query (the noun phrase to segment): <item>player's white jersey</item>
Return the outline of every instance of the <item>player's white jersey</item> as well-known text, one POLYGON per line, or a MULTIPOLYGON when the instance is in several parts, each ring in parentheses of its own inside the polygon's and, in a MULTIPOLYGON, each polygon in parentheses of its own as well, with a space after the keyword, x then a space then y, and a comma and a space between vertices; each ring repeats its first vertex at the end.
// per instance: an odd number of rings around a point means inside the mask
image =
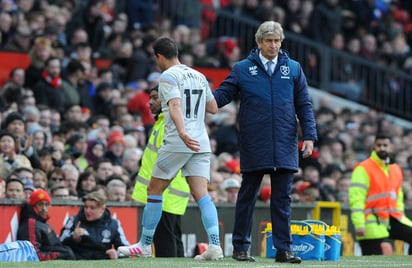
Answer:
POLYGON ((203 74, 185 65, 181 64, 172 66, 163 72, 159 79, 159 96, 161 103, 162 109, 165 119, 165 132, 163 144, 161 150, 177 152, 189 152, 194 153, 184 143, 179 136, 176 128, 170 117, 168 105, 169 100, 176 98, 181 99, 181 107, 185 123, 186 132, 194 139, 200 142, 200 149, 199 153, 211 151, 209 139, 205 126, 206 103, 214 98, 207 80, 203 74))

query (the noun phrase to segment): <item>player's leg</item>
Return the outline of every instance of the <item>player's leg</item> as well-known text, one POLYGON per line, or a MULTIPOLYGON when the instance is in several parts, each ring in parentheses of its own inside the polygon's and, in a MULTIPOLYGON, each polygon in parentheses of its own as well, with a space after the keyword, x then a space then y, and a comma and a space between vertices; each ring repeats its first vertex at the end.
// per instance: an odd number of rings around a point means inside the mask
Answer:
POLYGON ((209 249, 202 254, 195 257, 196 260, 215 260, 223 258, 223 252, 220 245, 218 218, 217 210, 208 193, 207 186, 210 175, 210 154, 206 153, 207 154, 195 154, 182 169, 182 173, 186 178, 193 196, 199 207, 201 214, 202 222, 208 235, 209 243, 209 249))

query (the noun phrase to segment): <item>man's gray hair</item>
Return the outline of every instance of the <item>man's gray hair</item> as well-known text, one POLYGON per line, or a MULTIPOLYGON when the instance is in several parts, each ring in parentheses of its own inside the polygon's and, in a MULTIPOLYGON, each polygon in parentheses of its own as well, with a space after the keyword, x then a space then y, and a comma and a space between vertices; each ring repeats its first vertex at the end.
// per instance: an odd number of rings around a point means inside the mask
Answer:
POLYGON ((283 42, 284 38, 285 38, 283 29, 280 23, 273 21, 265 21, 267 22, 263 22, 259 27, 255 35, 255 40, 256 42, 260 42, 263 40, 264 36, 269 34, 272 35, 279 36, 283 42))
POLYGON ((126 184, 123 180, 119 179, 114 179, 110 180, 106 187, 107 187, 107 191, 109 192, 115 187, 121 187, 125 189, 127 189, 127 185, 126 184))
POLYGON ((76 172, 79 176, 80 173, 79 170, 75 165, 71 164, 65 164, 60 168, 64 171, 72 172, 76 172))

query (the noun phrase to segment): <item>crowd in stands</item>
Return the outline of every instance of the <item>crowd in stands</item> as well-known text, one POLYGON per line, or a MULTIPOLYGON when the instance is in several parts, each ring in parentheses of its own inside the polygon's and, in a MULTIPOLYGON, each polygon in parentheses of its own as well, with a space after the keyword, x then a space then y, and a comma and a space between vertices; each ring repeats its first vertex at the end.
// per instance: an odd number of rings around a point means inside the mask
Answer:
MULTIPOLYGON (((28 53, 31 65, 10 70, 9 80, 1 86, 0 93, 0 198, 26 198, 36 188, 48 190, 52 198, 78 199, 95 190, 102 191, 110 201, 129 201, 149 132, 154 121, 148 106, 148 91, 155 86, 160 74, 153 57, 152 44, 159 35, 171 35, 180 46, 180 61, 188 66, 229 68, 247 53, 235 42, 239 36, 221 36, 211 49, 207 41, 208 31, 217 26, 219 19, 210 9, 199 10, 197 18, 202 20, 184 20, 183 10, 173 10, 174 19, 159 16, 159 12, 173 1, 51 0, 0 0, 0 50, 28 53), (109 68, 97 68, 95 61, 100 58, 111 60, 109 68)), ((199 4, 208 5, 258 21, 272 19, 280 21, 286 30, 304 35, 335 48, 346 50, 370 60, 387 63, 394 67, 408 71, 412 71, 412 59, 409 45, 412 41, 412 5, 409 1, 267 0, 227 0, 215 1, 199 0, 199 4)), ((390 132, 396 148, 392 159, 403 167, 406 204, 412 206, 412 128, 400 127, 372 108, 368 112, 332 107, 325 98, 316 113, 319 140, 316 144, 316 150, 310 159, 301 159, 301 172, 297 173, 293 200, 297 202, 309 202, 320 200, 347 202, 347 192, 353 167, 360 161, 369 156, 375 134, 379 131, 390 132)), ((241 178, 237 149, 238 131, 236 122, 238 103, 234 102, 220 109, 218 115, 210 116, 207 121, 214 154, 209 190, 215 202, 234 202, 241 178)), ((270 194, 267 177, 263 182, 259 200, 268 202, 270 194)), ((195 2, 179 0, 176 4, 180 3, 195 2)))

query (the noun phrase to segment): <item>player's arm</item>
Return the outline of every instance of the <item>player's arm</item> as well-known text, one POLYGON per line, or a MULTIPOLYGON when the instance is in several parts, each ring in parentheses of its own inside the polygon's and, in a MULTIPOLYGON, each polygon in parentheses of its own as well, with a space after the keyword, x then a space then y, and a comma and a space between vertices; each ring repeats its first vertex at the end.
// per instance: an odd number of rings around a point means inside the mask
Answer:
POLYGON ((173 122, 174 122, 175 126, 180 138, 183 140, 187 147, 194 151, 199 151, 200 147, 200 146, 199 142, 193 139, 186 133, 184 119, 183 114, 181 108, 181 102, 180 98, 174 98, 169 100, 168 104, 170 117, 173 122))
POLYGON ((179 135, 180 136, 185 133, 185 125, 183 115, 181 108, 181 100, 178 98, 172 98, 174 99, 170 99, 168 103, 170 116, 176 127, 177 131, 179 135))
POLYGON ((218 108, 216 100, 213 98, 214 99, 210 100, 206 103, 206 112, 213 114, 216 114, 218 112, 218 108))

